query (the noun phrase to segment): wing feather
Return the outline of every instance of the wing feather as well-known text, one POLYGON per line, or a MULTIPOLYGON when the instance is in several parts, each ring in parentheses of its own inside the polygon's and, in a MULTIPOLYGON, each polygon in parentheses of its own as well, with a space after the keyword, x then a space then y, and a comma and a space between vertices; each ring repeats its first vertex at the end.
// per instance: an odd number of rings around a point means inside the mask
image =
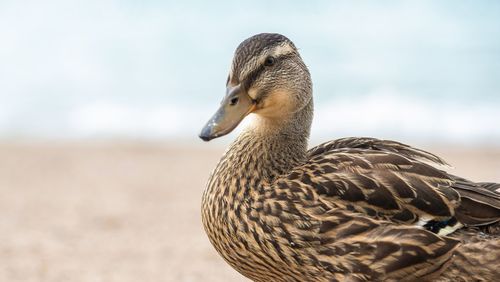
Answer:
POLYGON ((336 148, 312 154, 308 162, 292 172, 288 177, 288 181, 294 180, 314 188, 315 192, 321 197, 328 201, 343 202, 347 208, 351 207, 358 212, 367 213, 366 209, 375 210, 375 218, 392 220, 398 222, 412 220, 406 223, 415 223, 421 220, 446 220, 454 216, 455 210, 459 203, 459 195, 451 186, 453 182, 446 173, 426 164, 391 151, 378 151, 370 149, 350 148, 336 148))
POLYGON ((449 166, 443 159, 433 154, 417 148, 398 142, 390 140, 384 140, 367 137, 347 137, 330 141, 317 146, 309 150, 309 156, 320 155, 324 153, 336 149, 347 148, 372 149, 370 150, 389 152, 395 153, 414 160, 417 160, 439 166, 449 166))
MULTIPOLYGON (((500 184, 494 183, 476 183, 447 173, 438 167, 448 164, 437 156, 428 152, 394 141, 371 138, 358 138, 350 137, 335 140, 322 144, 309 150, 309 165, 316 164, 326 167, 324 178, 330 181, 323 181, 323 186, 331 187, 332 181, 339 190, 351 190, 355 192, 344 192, 343 195, 358 195, 358 201, 361 191, 370 207, 380 211, 377 215, 389 215, 389 219, 397 221, 425 223, 430 220, 437 221, 446 220, 455 215, 462 224, 474 226, 491 224, 500 220, 500 184), (394 199, 398 202, 399 213, 390 212, 394 207, 394 199), (351 181, 338 180, 339 177, 351 181)), ((348 197, 344 196, 339 198, 348 201, 348 197)), ((364 211, 360 207, 356 211, 364 211)), ((319 190, 329 190, 323 187, 319 190)))

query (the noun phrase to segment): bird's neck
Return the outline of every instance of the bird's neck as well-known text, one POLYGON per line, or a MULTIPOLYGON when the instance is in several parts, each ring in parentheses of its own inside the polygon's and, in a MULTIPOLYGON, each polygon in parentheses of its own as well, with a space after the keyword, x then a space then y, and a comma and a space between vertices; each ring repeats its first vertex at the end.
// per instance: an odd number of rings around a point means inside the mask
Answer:
MULTIPOLYGON (((270 183, 280 175, 284 174, 305 161, 308 139, 312 118, 312 100, 305 108, 294 114, 295 122, 282 123, 279 127, 270 120, 258 119, 255 124, 244 131, 231 145, 221 159, 210 177, 202 199, 202 222, 210 240, 221 255, 229 262, 231 261, 231 251, 226 249, 225 245, 220 243, 226 241, 220 239, 220 234, 224 234, 227 240, 234 240, 238 233, 234 228, 240 220, 240 216, 246 216, 253 200, 257 196, 267 187, 266 183, 270 183)), ((237 264, 232 266, 237 268, 237 264)))
POLYGON ((258 164, 256 172, 263 176, 266 180, 270 181, 279 174, 283 174, 304 161, 306 157, 308 142, 312 120, 313 105, 312 100, 302 109, 292 114, 287 119, 281 119, 262 117, 257 115, 254 120, 237 139, 234 143, 245 143, 244 149, 236 153, 243 157, 243 160, 253 161, 258 164))
POLYGON ((262 117, 257 117, 252 125, 248 126, 230 146, 215 169, 209 182, 208 189, 228 196, 234 200, 230 195, 238 198, 256 189, 260 189, 263 183, 270 183, 278 176, 286 173, 306 160, 309 133, 312 121, 313 104, 312 99, 305 107, 294 113, 289 119, 280 121, 269 119, 262 117))

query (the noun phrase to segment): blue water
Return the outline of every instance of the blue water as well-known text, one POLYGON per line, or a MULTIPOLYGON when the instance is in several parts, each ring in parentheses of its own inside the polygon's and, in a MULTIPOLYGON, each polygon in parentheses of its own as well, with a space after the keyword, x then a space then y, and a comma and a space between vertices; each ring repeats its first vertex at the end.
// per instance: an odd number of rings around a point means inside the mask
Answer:
POLYGON ((298 47, 313 76, 316 107, 312 139, 327 139, 341 136, 366 135, 388 138, 437 142, 486 143, 500 144, 500 1, 323 1, 308 2, 272 1, 250 1, 246 3, 205 1, 176 2, 154 1, 60 1, 0 1, 0 138, 155 138, 194 139, 198 131, 216 108, 224 93, 224 85, 234 48, 245 38, 258 32, 279 32, 288 36, 298 47))

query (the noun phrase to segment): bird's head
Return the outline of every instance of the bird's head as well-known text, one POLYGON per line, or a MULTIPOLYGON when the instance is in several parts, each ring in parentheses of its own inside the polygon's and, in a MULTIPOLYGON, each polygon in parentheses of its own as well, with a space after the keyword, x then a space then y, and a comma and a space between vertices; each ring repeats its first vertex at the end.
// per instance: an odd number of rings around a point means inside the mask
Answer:
POLYGON ((307 105, 312 98, 311 89, 311 79, 307 68, 303 62, 294 44, 286 37, 280 34, 262 33, 251 37, 242 42, 236 49, 226 84, 226 94, 219 109, 203 128, 200 134, 200 138, 206 141, 228 134, 249 114, 253 113, 263 118, 279 122, 291 118, 293 114, 307 105))

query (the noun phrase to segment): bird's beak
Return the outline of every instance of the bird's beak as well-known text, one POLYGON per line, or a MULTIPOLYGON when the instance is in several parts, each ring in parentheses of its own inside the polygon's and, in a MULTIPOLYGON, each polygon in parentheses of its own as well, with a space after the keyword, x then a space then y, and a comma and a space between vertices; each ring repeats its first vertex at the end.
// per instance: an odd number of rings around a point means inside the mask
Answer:
POLYGON ((202 140, 207 141, 228 134, 242 121, 244 117, 255 110, 256 106, 256 103, 239 85, 233 87, 229 86, 227 87, 226 94, 222 102, 220 107, 210 120, 207 123, 203 128, 199 136, 202 140))

